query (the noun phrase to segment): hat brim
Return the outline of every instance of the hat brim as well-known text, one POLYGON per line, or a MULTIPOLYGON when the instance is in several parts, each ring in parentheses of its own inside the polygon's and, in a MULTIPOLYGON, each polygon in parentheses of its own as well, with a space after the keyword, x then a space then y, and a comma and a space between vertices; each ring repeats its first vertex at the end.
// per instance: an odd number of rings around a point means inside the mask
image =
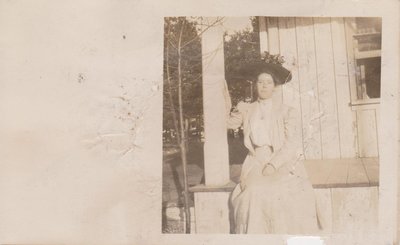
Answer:
POLYGON ((243 68, 241 74, 245 80, 257 81, 256 80, 259 74, 265 73, 269 74, 273 77, 275 85, 281 85, 290 82, 292 78, 292 76, 291 72, 281 65, 272 63, 267 63, 263 61, 258 61, 260 62, 255 62, 248 65, 243 68))

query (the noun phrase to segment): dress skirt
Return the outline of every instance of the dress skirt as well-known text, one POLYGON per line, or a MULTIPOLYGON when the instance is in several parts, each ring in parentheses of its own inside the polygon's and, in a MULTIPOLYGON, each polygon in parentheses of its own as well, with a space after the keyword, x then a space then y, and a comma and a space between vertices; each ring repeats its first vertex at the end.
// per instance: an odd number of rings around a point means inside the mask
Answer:
POLYGON ((236 186, 231 196, 235 226, 235 233, 240 234, 244 233, 255 234, 314 234, 318 232, 318 226, 316 206, 314 191, 310 182, 307 177, 303 164, 299 162, 296 167, 297 171, 287 171, 283 168, 278 170, 273 174, 265 177, 262 173, 263 167, 255 157, 248 155, 242 168, 242 172, 241 183, 236 186))

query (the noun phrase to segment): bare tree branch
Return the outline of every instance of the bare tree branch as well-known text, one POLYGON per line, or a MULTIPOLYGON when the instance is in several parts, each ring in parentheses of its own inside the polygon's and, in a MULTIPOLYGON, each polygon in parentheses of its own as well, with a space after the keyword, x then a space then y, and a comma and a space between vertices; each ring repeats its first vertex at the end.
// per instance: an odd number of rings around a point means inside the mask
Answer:
POLYGON ((217 18, 213 23, 209 25, 204 25, 207 26, 204 30, 203 30, 194 38, 188 41, 183 45, 182 44, 182 48, 183 48, 189 44, 202 36, 202 34, 210 28, 220 23, 222 23, 222 22, 224 18, 217 18))
POLYGON ((172 41, 168 38, 167 37, 167 41, 176 51, 177 49, 177 47, 173 44, 175 43, 171 42, 172 41))
MULTIPOLYGON (((172 90, 172 85, 170 72, 169 65, 169 46, 170 42, 168 40, 166 48, 166 65, 167 79, 169 87, 169 91, 170 91, 169 95, 169 99, 171 110, 173 113, 173 117, 174 127, 177 134, 177 137, 178 145, 180 141, 181 143, 181 137, 179 133, 177 117, 176 112, 173 101, 172 90)), ((168 33, 170 33, 170 25, 168 25, 168 33)))

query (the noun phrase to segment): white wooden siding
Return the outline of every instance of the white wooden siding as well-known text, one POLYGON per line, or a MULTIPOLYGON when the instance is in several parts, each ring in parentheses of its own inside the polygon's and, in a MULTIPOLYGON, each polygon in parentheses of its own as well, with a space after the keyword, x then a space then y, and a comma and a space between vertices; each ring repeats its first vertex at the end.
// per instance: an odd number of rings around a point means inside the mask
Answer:
POLYGON ((276 17, 270 17, 268 18, 267 18, 268 38, 268 48, 269 52, 275 54, 280 52, 279 41, 279 35, 278 18, 276 17))
POLYGON ((377 135, 376 116, 375 109, 364 110, 360 109, 361 110, 357 110, 358 130, 359 149, 360 155, 367 157, 371 157, 378 156, 378 144, 377 135))
POLYGON ((262 46, 272 54, 282 54, 286 61, 284 66, 291 70, 293 75, 292 82, 282 87, 283 101, 298 108, 302 115, 303 141, 304 155, 306 159, 324 159, 362 157, 378 157, 378 151, 377 128, 379 123, 376 119, 379 115, 378 106, 365 108, 361 106, 351 108, 350 102, 356 98, 356 73, 354 60, 353 43, 350 36, 354 32, 351 18, 343 18, 267 17, 262 21, 266 25, 262 34, 265 42, 262 46))
POLYGON ((264 53, 266 51, 268 51, 268 36, 267 27, 266 18, 262 17, 260 17, 259 20, 259 29, 260 45, 260 49, 261 53, 264 53))
POLYGON ((322 157, 324 159, 330 159, 340 156, 340 152, 339 133, 338 126, 337 109, 334 62, 334 58, 332 44, 330 18, 313 18, 314 22, 314 33, 316 54, 317 82, 318 84, 320 117, 321 131, 322 157))
POLYGON ((313 21, 312 18, 296 18, 296 29, 298 53, 297 57, 299 73, 301 110, 302 114, 303 132, 303 140, 304 154, 306 159, 322 159, 321 135, 319 101, 318 83, 316 62, 315 45, 313 21))
POLYGON ((280 54, 285 57, 283 58, 286 60, 285 65, 286 68, 292 71, 292 81, 282 86, 283 97, 283 101, 297 109, 298 112, 301 112, 299 78, 298 73, 297 60, 294 58, 297 57, 296 31, 295 28, 295 18, 291 17, 287 18, 278 18, 279 34, 279 46, 284 48, 280 50, 280 54))
POLYGON ((335 77, 338 118, 339 135, 340 153, 342 158, 352 158, 357 156, 357 151, 358 147, 357 143, 356 116, 356 112, 349 109, 349 103, 351 102, 350 91, 350 83, 354 77, 349 75, 346 39, 344 24, 344 18, 332 18, 331 20, 333 52, 334 62, 335 77))

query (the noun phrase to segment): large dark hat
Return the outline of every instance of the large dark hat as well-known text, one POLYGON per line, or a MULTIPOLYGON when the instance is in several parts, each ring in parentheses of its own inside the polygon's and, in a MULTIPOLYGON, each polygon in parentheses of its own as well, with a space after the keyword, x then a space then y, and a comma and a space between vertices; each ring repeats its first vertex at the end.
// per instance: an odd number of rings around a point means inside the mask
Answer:
POLYGON ((256 81, 258 76, 262 73, 267 73, 271 75, 273 77, 275 85, 281 85, 291 81, 292 77, 292 75, 290 71, 285 68, 280 64, 272 63, 265 62, 264 60, 260 60, 260 61, 255 62, 248 65, 243 71, 243 75, 245 76, 247 80, 256 81))

